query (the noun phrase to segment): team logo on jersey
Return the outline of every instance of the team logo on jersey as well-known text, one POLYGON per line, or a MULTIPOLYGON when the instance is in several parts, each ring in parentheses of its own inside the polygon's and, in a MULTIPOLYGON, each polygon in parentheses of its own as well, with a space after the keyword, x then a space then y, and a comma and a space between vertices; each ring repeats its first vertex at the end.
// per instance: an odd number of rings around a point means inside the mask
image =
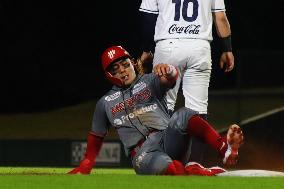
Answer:
POLYGON ((112 114, 113 116, 117 113, 121 111, 125 110, 125 106, 130 107, 128 108, 134 107, 137 103, 142 102, 148 100, 151 96, 151 92, 147 87, 146 89, 140 92, 135 94, 131 97, 127 99, 123 102, 120 102, 116 104, 116 105, 111 108, 112 114))
POLYGON ((180 26, 176 24, 174 24, 169 28, 168 33, 171 34, 199 34, 201 25, 189 24, 191 25, 184 26, 180 26))
POLYGON ((111 101, 117 99, 121 94, 120 90, 119 92, 117 92, 111 95, 105 97, 106 102, 107 101, 111 101))
POLYGON ((108 56, 111 60, 113 58, 115 54, 115 50, 111 50, 108 52, 108 56))
POLYGON ((134 94, 144 89, 145 87, 146 89, 146 83, 144 82, 139 82, 138 84, 134 85, 132 93, 134 94))

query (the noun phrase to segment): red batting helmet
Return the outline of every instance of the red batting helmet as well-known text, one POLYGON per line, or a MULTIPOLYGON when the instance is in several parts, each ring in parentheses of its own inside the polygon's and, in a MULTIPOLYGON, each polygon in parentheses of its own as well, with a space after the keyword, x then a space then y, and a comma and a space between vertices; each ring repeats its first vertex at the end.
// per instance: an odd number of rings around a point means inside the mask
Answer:
POLYGON ((120 46, 114 46, 107 48, 103 53, 101 57, 102 65, 104 71, 108 80, 112 82, 112 83, 116 85, 121 86, 122 84, 121 80, 113 77, 110 72, 108 72, 107 68, 114 62, 120 59, 125 58, 131 58, 130 54, 123 48, 120 46))

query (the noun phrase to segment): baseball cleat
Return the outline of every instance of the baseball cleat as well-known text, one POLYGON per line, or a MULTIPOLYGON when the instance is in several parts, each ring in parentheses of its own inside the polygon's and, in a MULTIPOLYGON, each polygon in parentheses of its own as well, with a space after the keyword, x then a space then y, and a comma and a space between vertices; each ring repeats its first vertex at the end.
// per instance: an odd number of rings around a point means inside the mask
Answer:
POLYGON ((214 175, 218 175, 216 174, 227 172, 226 170, 218 166, 214 166, 216 167, 207 168, 210 170, 211 170, 212 173, 214 173, 214 175))
POLYGON ((226 138, 227 138, 227 144, 228 146, 223 159, 223 164, 228 165, 234 165, 237 163, 238 157, 238 150, 243 143, 244 142, 244 138, 243 133, 241 129, 238 125, 234 124, 229 127, 226 138))
POLYGON ((187 175, 191 175, 208 176, 215 176, 217 174, 221 173, 226 172, 226 170, 220 167, 216 167, 206 168, 204 167, 200 164, 196 162, 190 162, 186 164, 185 168, 187 175))

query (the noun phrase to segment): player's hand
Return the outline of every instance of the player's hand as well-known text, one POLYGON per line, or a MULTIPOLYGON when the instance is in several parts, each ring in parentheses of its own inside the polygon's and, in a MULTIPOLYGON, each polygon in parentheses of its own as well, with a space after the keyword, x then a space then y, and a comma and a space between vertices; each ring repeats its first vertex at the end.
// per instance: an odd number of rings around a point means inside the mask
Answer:
POLYGON ((153 73, 157 75, 159 77, 161 84, 169 88, 173 88, 176 83, 176 81, 178 77, 178 72, 176 68, 174 66, 167 64, 159 63, 161 64, 156 64, 153 69, 153 73))
POLYGON ((172 69, 176 69, 174 67, 167 64, 159 63, 161 64, 156 64, 153 69, 153 72, 160 77, 165 76, 166 76, 166 77, 171 75, 172 74, 174 70, 172 69))
POLYGON ((88 159, 85 159, 81 161, 80 166, 79 166, 75 168, 69 172, 67 173, 70 174, 90 174, 91 171, 94 165, 94 163, 88 159))
POLYGON ((223 68, 225 72, 229 72, 233 70, 234 66, 234 56, 232 52, 223 52, 220 59, 220 67, 222 70, 223 68))

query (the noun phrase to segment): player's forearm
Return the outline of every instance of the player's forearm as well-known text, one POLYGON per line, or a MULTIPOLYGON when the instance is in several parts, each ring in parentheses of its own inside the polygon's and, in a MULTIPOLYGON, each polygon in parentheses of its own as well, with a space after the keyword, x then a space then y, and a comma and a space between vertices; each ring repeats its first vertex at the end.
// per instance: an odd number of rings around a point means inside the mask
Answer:
POLYGON ((103 141, 104 138, 100 136, 95 135, 93 132, 91 132, 88 134, 87 143, 87 147, 86 151, 85 158, 90 160, 91 162, 92 160, 94 164, 95 162, 95 160, 100 151, 101 147, 102 147, 103 141))
POLYGON ((232 52, 231 34, 231 31, 229 22, 225 13, 226 12, 218 12, 213 14, 214 21, 216 28, 217 33, 219 37, 222 52, 232 52))
POLYGON ((220 38, 222 38, 227 37, 231 35, 231 31, 229 22, 225 13, 226 12, 217 12, 213 14, 213 17, 217 33, 220 38))
POLYGON ((67 173, 70 174, 90 174, 90 173, 92 169, 95 164, 95 160, 100 150, 103 143, 103 137, 98 136, 91 132, 88 134, 87 143, 87 147, 84 159, 81 161, 80 165, 69 172, 67 173))

